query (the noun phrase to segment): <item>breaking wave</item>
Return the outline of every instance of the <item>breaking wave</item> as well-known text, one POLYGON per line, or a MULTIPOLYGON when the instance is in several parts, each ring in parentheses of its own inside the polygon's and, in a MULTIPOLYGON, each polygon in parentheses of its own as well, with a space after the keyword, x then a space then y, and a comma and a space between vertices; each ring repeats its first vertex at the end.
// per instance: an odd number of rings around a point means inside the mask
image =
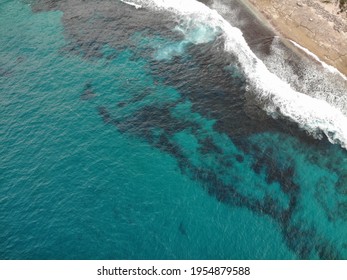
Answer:
MULTIPOLYGON (((146 1, 138 0, 134 0, 131 4, 154 10, 162 10, 169 11, 180 17, 180 20, 186 20, 190 21, 194 20, 195 24, 208 25, 214 30, 220 30, 225 39, 224 46, 225 51, 235 55, 248 80, 250 88, 258 101, 266 112, 274 118, 283 117, 295 122, 303 129, 316 138, 321 139, 324 134, 332 144, 340 144, 343 148, 347 148, 347 117, 339 110, 324 100, 315 98, 295 90, 287 83, 274 74, 269 71, 265 65, 252 51, 246 42, 240 29, 234 27, 228 22, 216 11, 211 9, 202 3, 194 0, 152 0, 146 1)), ((192 41, 192 43, 199 44, 199 41, 192 41)))

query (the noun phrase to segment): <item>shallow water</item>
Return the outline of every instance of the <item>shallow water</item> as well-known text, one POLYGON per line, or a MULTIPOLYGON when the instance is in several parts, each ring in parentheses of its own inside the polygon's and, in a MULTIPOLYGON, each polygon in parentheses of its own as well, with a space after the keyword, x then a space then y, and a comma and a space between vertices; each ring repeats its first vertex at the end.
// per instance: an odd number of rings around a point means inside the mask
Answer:
POLYGON ((330 144, 325 138, 317 140, 288 120, 271 118, 253 102, 251 83, 238 59, 238 54, 225 52, 223 33, 220 29, 185 19, 176 14, 148 9, 136 9, 119 1, 105 1, 101 4, 90 1, 61 1, 54 5, 48 1, 27 2, 13 1, 0 1, 0 144, 0 258, 5 259, 347 259, 347 152, 339 146, 330 144))

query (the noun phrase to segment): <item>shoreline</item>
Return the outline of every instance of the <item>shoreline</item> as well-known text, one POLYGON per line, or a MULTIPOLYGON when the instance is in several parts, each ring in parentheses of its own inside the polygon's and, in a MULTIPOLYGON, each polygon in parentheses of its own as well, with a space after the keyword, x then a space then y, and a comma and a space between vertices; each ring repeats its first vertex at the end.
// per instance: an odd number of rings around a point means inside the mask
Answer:
POLYGON ((270 28, 283 39, 283 43, 288 47, 297 53, 308 56, 320 63, 325 67, 324 63, 335 68, 346 81, 347 73, 347 13, 345 20, 342 15, 335 15, 332 11, 336 10, 322 12, 318 7, 324 9, 324 5, 328 5, 332 8, 332 4, 324 4, 322 7, 319 1, 305 0, 300 1, 290 0, 240 0, 257 18, 266 26, 270 28), (336 20, 336 25, 332 24, 332 20, 336 20), (330 20, 325 20, 328 15, 330 20), (303 49, 308 49, 309 53, 303 49))

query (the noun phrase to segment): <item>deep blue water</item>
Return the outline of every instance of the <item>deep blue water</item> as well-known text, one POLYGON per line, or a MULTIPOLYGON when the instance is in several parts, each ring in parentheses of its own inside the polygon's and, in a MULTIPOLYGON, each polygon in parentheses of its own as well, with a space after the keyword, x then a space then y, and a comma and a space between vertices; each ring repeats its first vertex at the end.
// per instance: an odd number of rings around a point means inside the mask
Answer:
POLYGON ((0 259, 347 259, 347 159, 345 150, 324 140, 316 140, 286 120, 274 120, 258 111, 259 117, 251 117, 245 96, 247 81, 235 58, 221 51, 221 39, 218 33, 207 26, 186 26, 177 18, 133 8, 118 1, 107 1, 107 9, 100 3, 71 1, 55 6, 47 1, 0 1, 0 259), (72 10, 73 3, 78 2, 79 9, 72 10), (185 29, 185 37, 177 27, 185 29))

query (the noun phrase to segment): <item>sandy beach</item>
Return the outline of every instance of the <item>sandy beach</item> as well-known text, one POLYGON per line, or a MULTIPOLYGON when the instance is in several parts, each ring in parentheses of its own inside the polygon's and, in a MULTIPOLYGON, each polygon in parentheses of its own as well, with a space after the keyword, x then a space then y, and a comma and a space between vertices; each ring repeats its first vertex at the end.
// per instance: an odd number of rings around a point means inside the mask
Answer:
POLYGON ((319 59, 336 68, 345 75, 347 75, 347 11, 341 12, 338 4, 333 0, 330 1, 316 0, 242 0, 255 14, 267 20, 278 34, 287 39, 295 42, 305 48, 319 57, 319 59))

